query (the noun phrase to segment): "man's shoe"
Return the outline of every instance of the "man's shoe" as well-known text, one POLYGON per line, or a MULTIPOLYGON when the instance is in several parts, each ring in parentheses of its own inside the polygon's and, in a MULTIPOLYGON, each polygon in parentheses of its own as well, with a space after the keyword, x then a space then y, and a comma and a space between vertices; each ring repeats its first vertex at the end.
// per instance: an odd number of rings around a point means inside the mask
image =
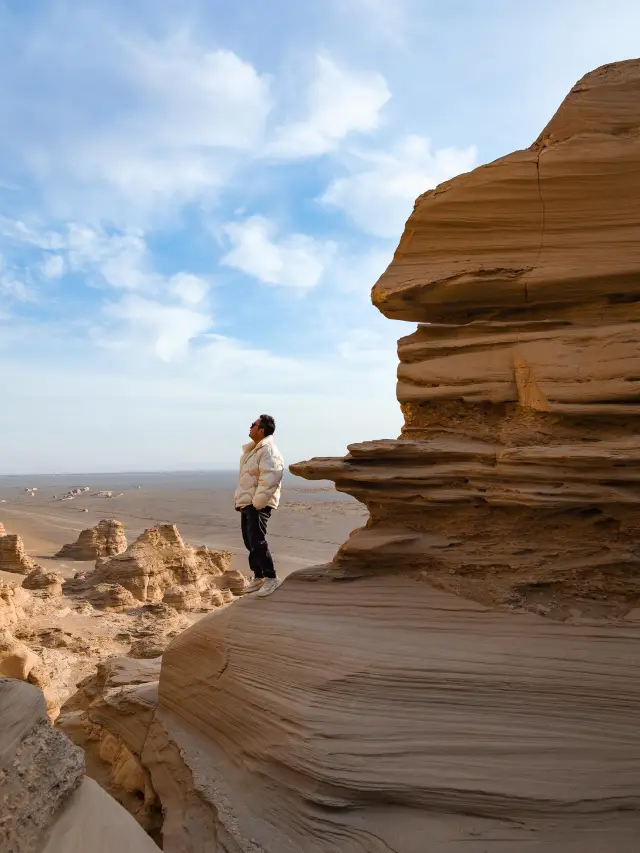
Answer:
POLYGON ((248 586, 243 589, 243 594, 250 594, 259 591, 262 587, 265 581, 265 578, 254 578, 249 584, 248 586))
POLYGON ((258 593, 258 597, 265 597, 271 594, 282 584, 283 580, 276 577, 274 578, 267 578, 258 593))

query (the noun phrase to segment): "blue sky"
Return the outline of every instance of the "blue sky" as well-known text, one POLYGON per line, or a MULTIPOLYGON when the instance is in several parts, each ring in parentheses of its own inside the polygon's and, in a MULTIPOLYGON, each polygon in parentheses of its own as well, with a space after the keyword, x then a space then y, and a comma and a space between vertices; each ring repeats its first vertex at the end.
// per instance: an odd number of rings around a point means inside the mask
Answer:
POLYGON ((397 436, 402 421, 394 395, 397 338, 412 327, 383 319, 369 303, 369 290, 389 261, 416 196, 439 182, 532 142, 576 79, 599 64, 640 55, 640 6, 621 0, 542 0, 534 4, 503 0, 268 0, 176 2, 172 0, 0 0, 0 368, 2 380, 0 423, 0 472, 107 471, 232 467, 253 417, 266 410, 277 417, 279 443, 288 460, 343 453, 351 441, 397 436))

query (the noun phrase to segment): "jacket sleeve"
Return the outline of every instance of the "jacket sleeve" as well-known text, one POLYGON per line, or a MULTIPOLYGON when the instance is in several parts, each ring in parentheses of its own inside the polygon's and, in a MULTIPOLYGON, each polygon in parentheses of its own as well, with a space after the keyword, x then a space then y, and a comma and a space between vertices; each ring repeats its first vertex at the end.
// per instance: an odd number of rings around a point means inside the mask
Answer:
POLYGON ((267 505, 277 490, 283 477, 284 462, 280 456, 272 453, 266 453, 259 459, 259 476, 257 485, 253 500, 253 506, 257 509, 264 509, 267 505))

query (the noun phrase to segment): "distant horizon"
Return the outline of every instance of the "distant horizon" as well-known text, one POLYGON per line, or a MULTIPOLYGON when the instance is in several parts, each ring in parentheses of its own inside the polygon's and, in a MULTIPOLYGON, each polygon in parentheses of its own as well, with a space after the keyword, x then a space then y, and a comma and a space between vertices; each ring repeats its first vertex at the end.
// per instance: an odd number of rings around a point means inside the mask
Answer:
MULTIPOLYGON (((205 474, 214 473, 237 474, 237 467, 228 467, 226 468, 195 468, 173 469, 122 470, 104 471, 72 471, 50 472, 41 471, 37 472, 0 473, 0 480, 11 478, 34 477, 92 477, 124 475, 128 476, 158 474, 205 474)), ((285 469, 284 476, 299 479, 303 479, 285 469)))

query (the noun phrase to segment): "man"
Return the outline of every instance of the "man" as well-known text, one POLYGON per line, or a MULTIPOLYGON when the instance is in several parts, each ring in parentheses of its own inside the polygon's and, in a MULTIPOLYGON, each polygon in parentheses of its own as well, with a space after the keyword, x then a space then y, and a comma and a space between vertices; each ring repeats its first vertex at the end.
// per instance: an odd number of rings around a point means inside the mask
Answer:
POLYGON ((243 446, 243 454, 240 461, 239 481, 235 494, 235 509, 241 512, 241 526, 244 543, 249 553, 249 564, 255 578, 246 589, 247 593, 257 592, 260 597, 270 595, 282 582, 277 576, 266 538, 267 524, 273 509, 278 508, 284 465, 284 461, 274 443, 275 422, 273 416, 262 414, 251 426, 249 433, 251 441, 243 446))

